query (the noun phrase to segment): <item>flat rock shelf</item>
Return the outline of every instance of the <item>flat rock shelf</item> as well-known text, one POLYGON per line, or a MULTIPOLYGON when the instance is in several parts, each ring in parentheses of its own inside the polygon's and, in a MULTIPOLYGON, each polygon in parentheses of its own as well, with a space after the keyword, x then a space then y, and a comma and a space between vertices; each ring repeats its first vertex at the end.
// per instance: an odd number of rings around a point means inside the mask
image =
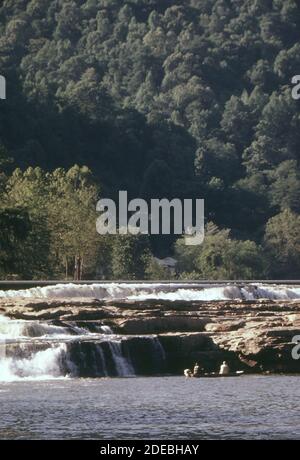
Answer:
POLYGON ((266 299, 244 300, 195 301, 150 299, 144 300, 101 300, 90 298, 0 298, 0 315, 7 323, 0 322, 0 335, 5 339, 6 357, 17 355, 23 359, 32 359, 32 354, 54 346, 65 347, 63 351, 67 358, 69 365, 64 367, 63 375, 72 373, 75 368, 78 376, 112 376, 172 374, 182 374, 184 368, 191 367, 198 360, 207 372, 216 371, 223 360, 228 360, 232 370, 242 370, 249 372, 300 373, 300 362, 291 351, 295 348, 295 337, 300 334, 300 300, 276 300, 266 299))

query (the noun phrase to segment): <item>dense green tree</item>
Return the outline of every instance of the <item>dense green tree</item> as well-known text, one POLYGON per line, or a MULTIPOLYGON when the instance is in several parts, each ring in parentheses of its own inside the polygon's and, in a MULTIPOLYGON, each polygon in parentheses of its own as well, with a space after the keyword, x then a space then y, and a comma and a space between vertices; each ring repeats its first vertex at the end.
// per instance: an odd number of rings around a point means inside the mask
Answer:
POLYGON ((210 181, 212 177, 216 177, 222 180, 226 185, 236 181, 242 173, 240 166, 240 162, 234 145, 230 143, 226 143, 216 138, 212 138, 207 140, 198 150, 196 155, 195 164, 196 173, 199 177, 204 178, 208 181, 210 181))
POLYGON ((15 275, 21 272, 22 274, 22 247, 30 229, 30 223, 26 211, 21 209, 4 207, 1 204, 0 211, 0 276, 4 278, 9 274, 15 275))
MULTIPOLYGON (((3 199, 9 206, 21 207, 28 212, 31 227, 26 240, 22 249, 22 259, 24 266, 28 266, 26 277, 49 276, 61 278, 66 276, 72 278, 74 273, 74 261, 76 257, 81 257, 83 272, 84 277, 95 276, 99 264, 107 263, 107 252, 110 245, 109 240, 97 234, 96 229, 96 204, 98 197, 98 188, 94 183, 90 170, 85 167, 74 166, 67 171, 61 168, 47 174, 39 168, 29 168, 25 171, 16 170, 8 181, 3 199)), ((107 267, 102 267, 101 271, 105 273, 107 267)))
MULTIPOLYGON (((202 245, 194 247, 185 246, 183 242, 179 241, 176 248, 179 259, 179 266, 183 272, 190 272, 199 279, 255 279, 261 277, 265 272, 264 259, 262 249, 256 245, 254 241, 240 241, 231 239, 228 230, 217 230, 219 229, 211 224, 207 228, 205 239, 202 245)), ((188 279, 191 276, 187 275, 188 279)))
POLYGON ((96 272, 98 260, 101 249, 101 238, 96 231, 96 204, 98 196, 98 188, 94 185, 89 169, 85 167, 74 166, 68 172, 61 169, 55 170, 48 179, 49 185, 48 200, 46 206, 47 211, 48 227, 50 231, 51 238, 50 243, 50 253, 55 265, 55 271, 59 277, 65 268, 66 277, 73 276, 74 270, 74 261, 76 257, 80 257, 83 272, 83 276, 88 277, 96 272))
MULTIPOLYGON (((7 79, 7 100, 0 102, 0 191, 3 208, 27 211, 30 228, 19 259, 30 261, 31 270, 28 277, 62 273, 64 257, 70 264, 82 239, 59 215, 59 203, 66 207, 67 199, 70 204, 66 212, 71 220, 77 206, 88 203, 100 183, 103 195, 115 198, 120 190, 128 190, 130 196, 196 198, 206 198, 206 218, 215 222, 220 229, 229 228, 237 251, 243 253, 247 239, 262 245, 264 228, 271 217, 288 208, 299 215, 299 175, 300 129, 299 102, 291 98, 291 77, 299 73, 300 5, 294 0, 240 0, 234 1, 214 0, 70 0, 64 1, 38 0, 19 1, 3 0, 0 7, 0 69, 7 79), (83 196, 72 187, 67 172, 75 163, 84 164, 93 172, 96 183, 82 186, 83 196), (14 157, 16 170, 12 175, 12 164, 7 162, 8 155, 14 157), (51 182, 53 196, 46 207, 51 182), (240 237, 242 246, 234 242, 240 237), (63 185, 56 180, 60 174, 63 185)), ((101 265, 101 276, 110 276, 110 252, 114 243, 114 239, 103 242, 101 264, 92 256, 86 273, 93 273, 101 265)), ((174 238, 161 239, 161 245, 149 239, 156 256, 170 255, 174 238)), ((91 254, 94 243, 93 227, 90 222, 85 252, 91 254)), ((92 222, 92 215, 84 209, 77 217, 92 222)))
POLYGON ((120 235, 116 236, 113 246, 112 261, 112 271, 115 279, 126 280, 143 279, 146 277, 147 269, 149 266, 151 258, 150 244, 147 236, 143 235, 132 235, 120 235))
POLYGON ((300 213, 300 176, 296 160, 288 160, 281 163, 270 175, 272 179, 272 183, 270 187, 270 202, 282 210, 287 209, 300 213))
POLYGON ((300 216, 286 208, 284 211, 272 218, 267 222, 265 236, 265 244, 266 248, 273 258, 273 262, 271 268, 271 273, 273 277, 281 278, 285 279, 292 278, 298 279, 300 275, 300 216))
POLYGON ((225 105, 223 115, 221 122, 221 126, 223 130, 228 137, 229 140, 241 149, 249 144, 250 140, 251 140, 253 123, 251 119, 252 116, 250 107, 244 103, 242 99, 235 96, 232 96, 229 101, 225 105))
POLYGON ((155 259, 152 256, 149 260, 149 261, 145 270, 145 279, 154 280, 166 280, 175 279, 175 273, 170 270, 162 265, 155 259))

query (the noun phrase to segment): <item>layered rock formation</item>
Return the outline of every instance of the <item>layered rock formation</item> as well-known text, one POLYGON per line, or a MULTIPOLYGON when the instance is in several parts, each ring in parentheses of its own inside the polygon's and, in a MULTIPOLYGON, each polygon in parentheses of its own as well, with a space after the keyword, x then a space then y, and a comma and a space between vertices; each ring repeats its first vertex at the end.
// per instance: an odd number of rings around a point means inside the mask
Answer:
MULTIPOLYGON (((83 328, 92 332, 98 331, 100 326, 109 326, 114 334, 128 336, 127 347, 143 347, 140 336, 156 335, 165 352, 164 366, 159 370, 168 373, 182 373, 183 368, 190 367, 198 360, 207 371, 215 371, 224 359, 230 362, 232 369, 242 369, 252 372, 300 372, 300 360, 293 359, 292 354, 294 336, 300 335, 300 300, 255 300, 251 301, 239 300, 213 301, 168 301, 164 300, 126 301, 106 301, 94 299, 57 299, 1 298, 0 303, 0 314, 14 319, 49 322, 49 324, 70 328, 83 328)), ((139 365, 143 367, 143 359, 141 358, 139 365)), ((149 352, 145 360, 151 359, 149 352)))

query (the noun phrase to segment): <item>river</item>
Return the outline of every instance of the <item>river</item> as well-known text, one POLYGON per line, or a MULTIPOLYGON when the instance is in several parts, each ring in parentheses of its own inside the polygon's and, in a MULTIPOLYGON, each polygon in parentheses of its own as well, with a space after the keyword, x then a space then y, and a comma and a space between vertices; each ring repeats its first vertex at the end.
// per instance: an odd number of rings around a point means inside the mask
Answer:
MULTIPOLYGON (((299 399, 300 395, 299 375, 244 375, 238 378, 189 379, 179 376, 167 376, 166 354, 158 335, 150 334, 133 336, 116 334, 110 327, 100 321, 50 321, 24 320, 6 317, 0 314, 0 439, 256 439, 300 439, 299 399)), ((142 300, 161 299, 169 301, 194 300, 207 302, 228 299, 252 300, 257 299, 269 299, 296 300, 300 298, 300 284, 291 285, 235 284, 208 286, 197 284, 188 286, 176 284, 95 283, 91 285, 62 284, 21 290, 0 290, 0 296, 13 305, 14 298, 43 299, 56 298, 60 299, 91 298, 114 300, 127 299, 137 303, 142 300)))
POLYGON ((300 397, 299 376, 244 376, 239 378, 197 379, 186 380, 182 377, 163 377, 99 379, 63 379, 39 381, 26 381, 0 384, 0 403, 1 407, 0 432, 0 439, 159 439, 163 440, 172 439, 300 439, 299 401, 300 397))

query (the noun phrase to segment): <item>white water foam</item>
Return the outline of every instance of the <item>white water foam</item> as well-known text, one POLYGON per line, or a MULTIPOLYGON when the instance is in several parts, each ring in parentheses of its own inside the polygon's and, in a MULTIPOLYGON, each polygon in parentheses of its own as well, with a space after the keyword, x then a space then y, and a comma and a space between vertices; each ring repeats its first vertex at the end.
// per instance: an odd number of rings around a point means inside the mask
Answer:
POLYGON ((23 290, 16 290, 0 291, 0 297, 15 298, 13 297, 56 298, 91 298, 117 300, 119 299, 142 300, 152 299, 176 301, 178 300, 195 301, 210 301, 219 300, 242 299, 250 300, 263 298, 272 299, 300 299, 300 286, 252 284, 243 285, 236 284, 220 285, 206 286, 200 283, 191 287, 176 283, 165 284, 161 283, 110 283, 76 284, 72 283, 64 284, 60 284, 23 290))
POLYGON ((263 298, 277 300, 291 300, 300 298, 300 286, 269 286, 259 285, 255 287, 248 286, 241 289, 242 294, 246 300, 261 299, 263 298))
POLYGON ((59 284, 41 287, 36 287, 28 289, 18 290, 5 290, 0 291, 0 297, 11 298, 17 297, 46 298, 94 298, 98 299, 123 298, 133 293, 145 289, 147 293, 149 289, 156 291, 155 290, 163 286, 163 284, 155 284, 121 283, 105 283, 83 284, 65 283, 67 284, 59 284))
POLYGON ((195 288, 191 289, 185 288, 180 288, 174 291, 160 290, 162 291, 143 293, 136 293, 128 296, 128 299, 137 301, 154 300, 185 301, 210 301, 233 300, 244 300, 267 299, 287 300, 300 299, 300 287, 294 286, 296 287, 280 286, 248 285, 244 287, 240 287, 235 285, 229 286, 221 286, 202 288, 195 288))
POLYGON ((128 296, 129 300, 141 301, 148 300, 161 300, 178 301, 182 300, 187 301, 194 301, 201 300, 205 301, 216 300, 225 300, 232 297, 228 297, 223 287, 216 288, 194 289, 190 289, 180 288, 174 291, 161 290, 156 292, 146 292, 136 293, 128 296))
MULTIPOLYGON (((67 327, 54 325, 49 323, 35 320, 36 321, 26 320, 17 320, 8 318, 0 315, 0 340, 2 340, 32 338, 49 339, 68 339, 74 336, 82 337, 89 336, 94 336, 94 334, 86 329, 72 325, 67 327)), ((99 326, 99 333, 106 334, 111 334, 112 330, 108 326, 103 325, 99 326)))
POLYGON ((21 380, 47 380, 52 379, 65 378, 61 369, 61 360, 63 355, 66 351, 66 344, 61 344, 58 346, 49 348, 45 350, 34 353, 28 358, 8 357, 2 356, 0 359, 0 382, 9 382, 21 380))
POLYGON ((8 382, 20 380, 45 380, 66 378, 65 368, 70 369, 70 373, 75 373, 76 369, 68 359, 67 346, 67 341, 72 339, 72 334, 83 334, 75 336, 77 338, 93 335, 83 329, 72 326, 70 330, 66 327, 53 325, 46 322, 35 321, 15 320, 0 315, 0 382, 8 382), (39 350, 30 352, 28 357, 19 357, 19 349, 26 351, 26 343, 34 350, 36 337, 38 340, 37 344, 47 343, 45 350, 39 350), (8 344, 13 344, 16 348, 15 356, 6 356, 7 348, 8 344), (60 342, 57 344, 50 344, 49 339, 60 342), (67 364, 63 366, 62 360, 67 364))
MULTIPOLYGON (((5 382, 20 380, 42 380, 66 378, 66 373, 76 376, 78 369, 70 360, 67 341, 73 340, 72 335, 76 334, 76 339, 86 338, 90 339, 96 335, 84 329, 71 326, 58 326, 45 322, 33 321, 13 320, 0 316, 0 381, 5 382), (5 355, 5 342, 10 340, 18 344, 20 339, 38 337, 41 342, 48 340, 45 350, 38 349, 25 357, 5 355), (56 340, 56 345, 50 339, 56 340)), ((145 283, 99 284, 95 283, 91 285, 63 284, 20 291, 0 291, 0 297, 41 297, 45 298, 60 297, 80 297, 118 299, 130 299, 134 301, 151 299, 177 301, 203 301, 241 299, 249 300, 265 298, 270 299, 300 299, 300 286, 253 284, 234 284, 207 286, 199 284, 185 287, 181 284, 145 283)), ((108 342, 113 362, 119 376, 129 376, 135 374, 134 368, 128 356, 124 356, 122 349, 122 341, 117 339, 108 326, 99 325, 97 330, 98 334, 110 334, 111 336, 108 342)), ((108 366, 101 345, 95 344, 95 358, 102 366, 104 375, 108 375, 108 366)), ((82 356, 82 360, 89 360, 90 356, 82 356)), ((161 356, 163 350, 158 349, 161 356)), ((34 351, 34 344, 32 340, 32 346, 34 351)))
POLYGON ((55 336, 57 338, 62 338, 68 336, 70 336, 70 332, 67 328, 53 325, 36 321, 15 320, 0 316, 0 340, 18 339, 31 337, 35 337, 46 338, 55 336))
POLYGON ((25 325, 26 325, 25 321, 12 320, 3 316, 0 316, 0 339, 3 340, 10 338, 15 338, 24 337, 25 335, 25 325))
POLYGON ((111 342, 109 342, 109 347, 111 351, 112 357, 119 377, 135 376, 135 372, 133 367, 129 359, 124 357, 122 353, 121 346, 121 342, 115 341, 111 342))
POLYGON ((96 330, 103 334, 107 334, 112 335, 113 333, 113 331, 109 326, 105 325, 100 325, 102 326, 98 326, 97 325, 96 330))
MULTIPOLYGON (((72 336, 67 327, 56 326, 43 322, 19 320, 15 320, 0 316, 0 382, 9 382, 23 380, 44 380, 65 378, 69 376, 78 377, 79 369, 71 360, 67 345, 75 338, 76 341, 83 339, 97 337, 111 335, 111 339, 107 342, 110 350, 111 358, 113 362, 118 376, 122 377, 135 375, 134 369, 129 358, 124 356, 122 352, 122 342, 112 335, 112 331, 108 326, 98 325, 99 333, 95 334, 70 325, 72 336), (39 349, 45 343, 45 350, 39 349), (79 335, 73 335, 75 330, 79 335), (57 342, 51 344, 52 339, 57 342), (12 347, 16 347, 14 352, 12 347)), ((95 352, 88 356, 82 353, 80 359, 90 361, 91 357, 102 366, 104 376, 108 376, 107 364, 105 360, 105 356, 100 344, 95 344, 95 352)))

